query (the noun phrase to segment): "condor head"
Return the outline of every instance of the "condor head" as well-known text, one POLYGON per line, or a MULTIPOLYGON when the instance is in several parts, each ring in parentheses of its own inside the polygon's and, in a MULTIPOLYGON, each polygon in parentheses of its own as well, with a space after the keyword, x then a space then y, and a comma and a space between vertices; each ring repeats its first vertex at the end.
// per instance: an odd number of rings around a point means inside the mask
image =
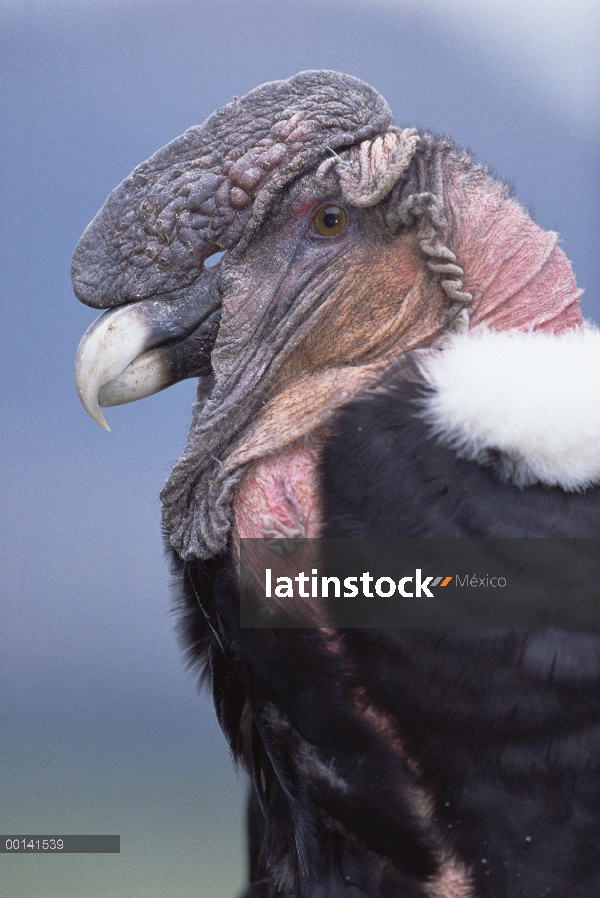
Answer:
POLYGON ((84 303, 108 310, 87 330, 76 356, 76 382, 85 409, 105 427, 102 408, 145 397, 184 378, 201 378, 187 446, 163 491, 164 521, 173 547, 184 559, 209 557, 224 547, 229 529, 232 497, 248 465, 318 430, 344 403, 375 384, 392 360, 408 350, 432 345, 448 331, 483 323, 491 327, 561 329, 579 324, 578 294, 568 262, 556 245, 556 235, 541 231, 488 173, 442 138, 392 126, 389 106, 376 91, 353 77, 318 70, 262 86, 217 111, 201 126, 193 127, 137 168, 111 195, 83 235, 73 257, 72 273, 75 292, 84 303), (225 254, 218 264, 208 268, 206 262, 218 251, 225 254))

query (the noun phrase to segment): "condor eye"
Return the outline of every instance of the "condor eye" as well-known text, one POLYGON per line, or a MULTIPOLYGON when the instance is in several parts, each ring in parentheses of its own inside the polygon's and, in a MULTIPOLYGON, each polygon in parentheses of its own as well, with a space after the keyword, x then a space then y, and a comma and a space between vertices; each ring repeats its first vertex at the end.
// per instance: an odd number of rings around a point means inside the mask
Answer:
POLYGON ((322 206, 317 212, 313 220, 317 232, 323 236, 334 236, 340 233, 347 226, 347 216, 345 210, 336 205, 322 206))

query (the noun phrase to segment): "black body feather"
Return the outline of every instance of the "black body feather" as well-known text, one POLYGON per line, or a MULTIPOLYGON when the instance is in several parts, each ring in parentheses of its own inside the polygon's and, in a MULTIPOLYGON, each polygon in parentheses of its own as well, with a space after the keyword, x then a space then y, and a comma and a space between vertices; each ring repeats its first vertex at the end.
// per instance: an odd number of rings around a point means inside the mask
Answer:
MULTIPOLYGON (((233 752, 250 773, 252 787, 249 809, 250 898, 298 895, 355 898, 426 898, 437 873, 450 854, 460 858, 476 896, 488 898, 589 898, 600 895, 600 635, 594 630, 346 630, 342 658, 326 650, 317 630, 240 630, 238 588, 230 552, 209 561, 186 564, 183 576, 183 631, 193 663, 210 663, 216 710, 233 752), (382 717, 383 729, 357 710, 356 696, 382 717), (420 810, 424 795, 431 806, 420 810)), ((320 474, 325 536, 600 537, 600 488, 577 494, 537 485, 521 489, 500 479, 492 456, 487 468, 461 459, 431 438, 428 428, 416 412, 424 386, 404 365, 385 389, 362 397, 340 410, 322 455, 320 474)))

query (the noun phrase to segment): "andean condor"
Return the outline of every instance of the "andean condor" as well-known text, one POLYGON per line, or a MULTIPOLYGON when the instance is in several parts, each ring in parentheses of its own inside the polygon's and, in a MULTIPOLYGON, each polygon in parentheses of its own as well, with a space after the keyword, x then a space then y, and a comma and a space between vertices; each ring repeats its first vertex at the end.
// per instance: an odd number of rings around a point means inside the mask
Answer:
POLYGON ((80 398, 92 417, 105 426, 101 408, 147 396, 183 378, 200 378, 188 442, 162 492, 165 530, 181 581, 181 619, 189 658, 212 686, 219 719, 233 752, 251 775, 249 897, 258 898, 587 898, 600 895, 600 640, 596 629, 525 628, 449 629, 240 628, 236 553, 239 538, 364 537, 600 537, 600 335, 581 320, 577 284, 555 234, 541 230, 501 183, 444 137, 392 125, 389 106, 377 92, 355 78, 328 71, 311 71, 257 88, 219 110, 141 164, 112 194, 83 235, 73 258, 72 277, 78 299, 108 311, 86 332, 77 354, 76 375, 80 398), (207 257, 225 250, 219 265, 204 267, 207 257))

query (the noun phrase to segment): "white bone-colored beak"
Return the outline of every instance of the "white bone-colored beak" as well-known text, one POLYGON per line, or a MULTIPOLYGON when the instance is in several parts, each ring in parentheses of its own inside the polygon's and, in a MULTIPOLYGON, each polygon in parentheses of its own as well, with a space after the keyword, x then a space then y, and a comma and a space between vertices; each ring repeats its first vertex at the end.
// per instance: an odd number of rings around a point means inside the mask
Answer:
POLYGON ((206 332, 197 329, 221 308, 221 299, 214 286, 215 277, 208 281, 204 280, 196 291, 187 291, 183 296, 163 299, 146 300, 121 306, 104 313, 88 328, 79 345, 75 361, 75 377, 78 394, 85 409, 104 429, 109 430, 101 408, 126 403, 149 396, 187 377, 205 376, 211 372, 210 361, 211 345, 206 332))
POLYGON ((79 345, 75 361, 75 378, 77 390, 83 406, 93 419, 106 429, 110 431, 100 406, 112 405, 149 395, 157 390, 156 381, 159 374, 154 367, 142 364, 122 382, 111 389, 105 387, 122 375, 131 363, 156 343, 156 335, 141 305, 127 305, 104 313, 88 328, 79 345), (124 399, 127 385, 137 394, 124 399), (148 389, 150 380, 154 383, 154 389, 148 389))
POLYGON ((124 404, 148 397, 172 385, 177 380, 172 374, 168 361, 168 357, 163 348, 157 348, 146 352, 132 361, 124 371, 117 377, 101 386, 98 393, 98 404, 103 408, 124 404))

